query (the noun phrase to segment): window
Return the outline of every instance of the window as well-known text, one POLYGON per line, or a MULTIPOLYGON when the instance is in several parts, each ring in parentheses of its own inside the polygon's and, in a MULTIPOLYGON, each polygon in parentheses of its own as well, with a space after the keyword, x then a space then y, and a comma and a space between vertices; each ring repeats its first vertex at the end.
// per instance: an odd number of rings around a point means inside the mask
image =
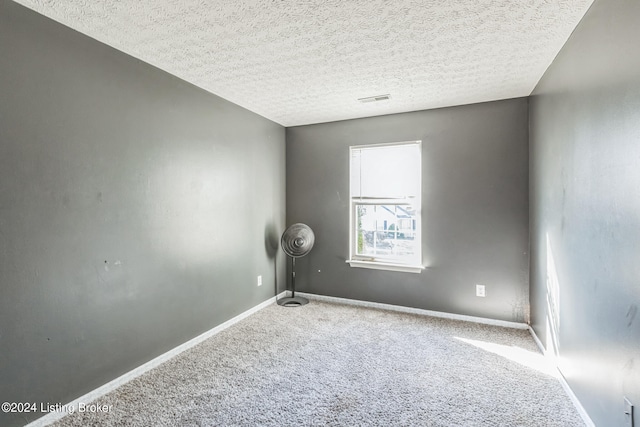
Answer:
POLYGON ((421 140, 389 144, 380 144, 350 147, 350 257, 348 261, 352 267, 361 267, 413 272, 422 271, 421 261, 421 140))

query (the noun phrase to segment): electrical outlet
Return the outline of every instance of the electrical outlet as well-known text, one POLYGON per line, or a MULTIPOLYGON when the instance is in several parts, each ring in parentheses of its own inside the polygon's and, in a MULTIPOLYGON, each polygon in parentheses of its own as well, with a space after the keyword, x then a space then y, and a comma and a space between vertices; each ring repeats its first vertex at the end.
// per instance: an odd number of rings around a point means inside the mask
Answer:
POLYGON ((476 284, 476 296, 481 297, 485 297, 486 295, 485 291, 485 287, 484 285, 476 284))
POLYGON ((629 399, 625 397, 624 400, 624 411, 626 419, 626 423, 625 426, 628 427, 634 427, 634 407, 631 403, 629 399))
POLYGON ((263 276, 259 275, 257 277, 257 286, 262 286, 262 277, 263 276))

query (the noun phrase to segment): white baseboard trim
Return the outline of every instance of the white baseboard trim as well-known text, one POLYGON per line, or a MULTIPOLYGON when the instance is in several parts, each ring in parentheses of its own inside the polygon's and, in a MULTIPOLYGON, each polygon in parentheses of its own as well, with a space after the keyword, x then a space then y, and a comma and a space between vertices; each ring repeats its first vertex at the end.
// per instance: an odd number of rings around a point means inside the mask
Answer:
POLYGON ((595 423, 591 419, 583 406, 576 396, 564 377, 557 364, 556 357, 550 352, 546 350, 533 328, 529 325, 528 329, 538 347, 542 353, 549 361, 557 371, 557 377, 565 392, 568 396, 582 419, 585 423, 587 427, 595 427, 595 423))
POLYGON ((525 330, 529 328, 529 324, 498 320, 486 318, 435 311, 407 307, 395 305, 358 300, 335 297, 300 292, 296 292, 296 295, 302 296, 308 299, 329 302, 382 309, 392 311, 422 315, 447 319, 464 321, 483 324, 525 330))
POLYGON ((168 360, 189 349, 235 324, 258 311, 274 303, 276 299, 285 296, 285 292, 281 292, 277 297, 273 297, 261 303, 215 327, 201 334, 132 370, 63 406, 65 410, 50 412, 28 424, 24 427, 40 427, 47 426, 62 418, 73 411, 77 411, 80 403, 87 404, 103 396, 130 381, 138 377, 168 360))
POLYGON ((543 355, 547 356, 547 351, 543 345, 535 332, 531 326, 529 326, 528 329, 534 340, 538 348, 543 355))

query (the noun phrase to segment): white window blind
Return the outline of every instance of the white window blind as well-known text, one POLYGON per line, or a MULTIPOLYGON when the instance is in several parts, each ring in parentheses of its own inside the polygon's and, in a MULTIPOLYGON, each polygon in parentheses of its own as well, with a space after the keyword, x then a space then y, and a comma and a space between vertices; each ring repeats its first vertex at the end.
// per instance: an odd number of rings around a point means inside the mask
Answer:
POLYGON ((350 190, 352 199, 407 199, 419 196, 420 190, 420 171, 421 163, 419 142, 384 145, 358 146, 351 148, 351 165, 350 190))

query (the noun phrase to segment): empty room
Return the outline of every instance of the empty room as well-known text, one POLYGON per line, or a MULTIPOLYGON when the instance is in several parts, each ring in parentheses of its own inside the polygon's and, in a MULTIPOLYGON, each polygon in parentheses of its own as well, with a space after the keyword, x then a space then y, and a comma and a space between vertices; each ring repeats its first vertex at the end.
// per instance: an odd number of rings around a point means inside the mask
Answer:
POLYGON ((640 427, 640 3, 636 0, 323 0, 0 0, 0 426, 569 426, 640 427))

